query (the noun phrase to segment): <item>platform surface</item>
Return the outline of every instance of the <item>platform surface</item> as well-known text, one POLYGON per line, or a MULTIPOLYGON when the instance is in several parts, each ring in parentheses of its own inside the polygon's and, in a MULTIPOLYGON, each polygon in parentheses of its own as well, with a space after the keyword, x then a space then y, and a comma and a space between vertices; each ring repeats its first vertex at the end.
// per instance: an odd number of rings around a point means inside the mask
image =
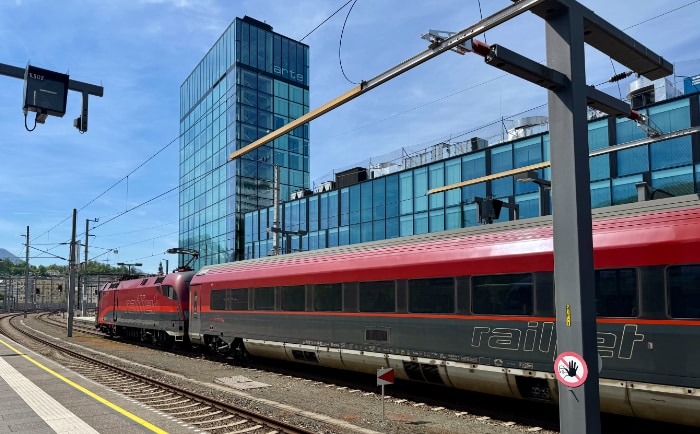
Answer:
POLYGON ((122 434, 156 432, 198 432, 194 429, 170 417, 83 377, 38 354, 31 351, 0 334, 0 433, 117 433, 122 434))

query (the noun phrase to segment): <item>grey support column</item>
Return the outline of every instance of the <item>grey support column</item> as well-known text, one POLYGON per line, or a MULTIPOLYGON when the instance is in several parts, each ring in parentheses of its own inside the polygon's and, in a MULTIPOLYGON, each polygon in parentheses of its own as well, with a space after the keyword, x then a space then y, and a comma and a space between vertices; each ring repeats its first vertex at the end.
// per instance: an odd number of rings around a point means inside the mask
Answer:
POLYGON ((556 92, 548 92, 553 203, 554 261, 556 288, 557 354, 570 351, 582 356, 589 368, 587 379, 583 385, 573 388, 559 383, 560 423, 561 433, 600 433, 600 405, 597 360, 592 232, 589 163, 587 137, 587 92, 585 80, 584 39, 583 17, 578 7, 562 8, 561 14, 546 18, 547 66, 563 73, 571 80, 568 85, 556 92))

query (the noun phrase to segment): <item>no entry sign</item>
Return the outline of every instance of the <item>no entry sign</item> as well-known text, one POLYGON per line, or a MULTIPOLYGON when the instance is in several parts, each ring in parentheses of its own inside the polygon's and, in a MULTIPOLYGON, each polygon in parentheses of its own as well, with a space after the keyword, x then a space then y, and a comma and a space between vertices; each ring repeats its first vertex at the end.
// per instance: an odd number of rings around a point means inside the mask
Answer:
POLYGON ((572 387, 579 387, 585 382, 588 373, 588 369, 583 357, 573 352, 564 352, 557 357, 554 364, 554 370, 558 380, 563 384, 572 387))

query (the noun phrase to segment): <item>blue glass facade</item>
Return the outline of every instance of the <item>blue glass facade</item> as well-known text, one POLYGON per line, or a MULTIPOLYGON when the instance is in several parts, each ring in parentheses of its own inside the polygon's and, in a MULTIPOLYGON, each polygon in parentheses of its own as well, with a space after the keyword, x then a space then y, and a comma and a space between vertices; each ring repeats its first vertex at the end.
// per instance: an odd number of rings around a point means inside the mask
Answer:
POLYGON ((289 198, 289 192, 309 187, 309 127, 305 125, 227 165, 230 154, 285 124, 307 113, 309 106, 309 46, 275 33, 268 24, 247 17, 235 19, 180 87, 179 242, 181 247, 199 250, 200 256, 194 267, 242 259, 243 245, 243 214, 272 205, 273 166, 280 165, 281 192, 289 198))
MULTIPOLYGON (((428 196, 426 192, 430 189, 550 160, 548 134, 544 133, 500 144, 338 189, 286 202, 282 206, 282 224, 285 231, 305 231, 307 235, 294 235, 283 239, 283 251, 310 250, 478 225, 477 208, 472 198, 491 196, 509 203, 519 203, 519 218, 539 217, 539 193, 536 184, 518 182, 511 176, 428 196)), ((700 132, 680 137, 590 157, 592 208, 637 201, 636 184, 643 181, 652 187, 676 195, 700 193, 700 132)), ((664 134, 700 125, 700 105, 697 93, 648 106, 638 111, 648 116, 651 125, 664 134)), ((589 149, 593 151, 647 137, 634 121, 609 117, 588 122, 589 149)), ((271 208, 245 213, 245 259, 266 256, 271 252, 272 240, 267 228, 273 225, 271 208)), ((503 207, 498 222, 514 219, 513 212, 503 207)), ((540 170, 540 178, 550 179, 549 168, 540 170)))

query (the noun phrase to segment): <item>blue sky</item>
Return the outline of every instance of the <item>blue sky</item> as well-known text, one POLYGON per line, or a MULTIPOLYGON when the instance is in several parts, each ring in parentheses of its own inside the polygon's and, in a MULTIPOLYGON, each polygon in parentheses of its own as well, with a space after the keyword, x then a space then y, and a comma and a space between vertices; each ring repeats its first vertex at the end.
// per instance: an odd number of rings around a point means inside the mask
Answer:
MULTIPOLYGON (((79 238, 83 237, 86 219, 100 219, 90 223, 90 259, 112 264, 141 262, 143 272, 156 272, 160 261, 169 258, 172 269, 177 257, 163 253, 169 248, 177 246, 179 86, 235 17, 251 16, 272 25, 275 31, 296 39, 303 37, 344 4, 346 0, 108 0, 78 1, 4 0, 0 5, 0 63, 23 67, 28 64, 68 74, 72 79, 104 86, 104 98, 90 97, 88 132, 81 135, 72 125, 81 107, 81 95, 69 92, 67 114, 62 118, 50 117, 32 133, 25 130, 22 104, 23 81, 1 75, 0 98, 0 246, 24 259, 24 235, 29 225, 31 245, 50 254, 31 249, 31 264, 64 264, 68 253, 73 208, 79 209, 77 223, 79 238)), ((545 91, 484 64, 479 55, 446 53, 311 123, 311 180, 318 182, 332 179, 332 173, 370 159, 374 162, 388 159, 402 148, 415 149, 443 141, 480 136, 496 141, 503 127, 522 115, 544 114, 545 91)), ((459 31, 487 16, 511 4, 504 0, 428 0, 411 2, 358 0, 349 16, 342 38, 342 67, 348 79, 355 82, 371 78, 425 49, 427 43, 419 37, 429 29, 459 31)), ((700 0, 650 1, 631 2, 592 0, 581 3, 674 64, 679 88, 684 75, 700 74, 698 18, 700 14, 700 0)), ((341 72, 338 51, 348 6, 304 40, 311 48, 311 109, 320 105, 354 87, 341 72)), ((485 34, 487 44, 498 43, 538 61, 544 60, 544 23, 529 13, 485 34)), ((589 47, 587 51, 587 83, 598 84, 626 69, 589 47)), ((627 94, 625 81, 620 86, 608 84, 598 88, 618 96, 627 94)))

